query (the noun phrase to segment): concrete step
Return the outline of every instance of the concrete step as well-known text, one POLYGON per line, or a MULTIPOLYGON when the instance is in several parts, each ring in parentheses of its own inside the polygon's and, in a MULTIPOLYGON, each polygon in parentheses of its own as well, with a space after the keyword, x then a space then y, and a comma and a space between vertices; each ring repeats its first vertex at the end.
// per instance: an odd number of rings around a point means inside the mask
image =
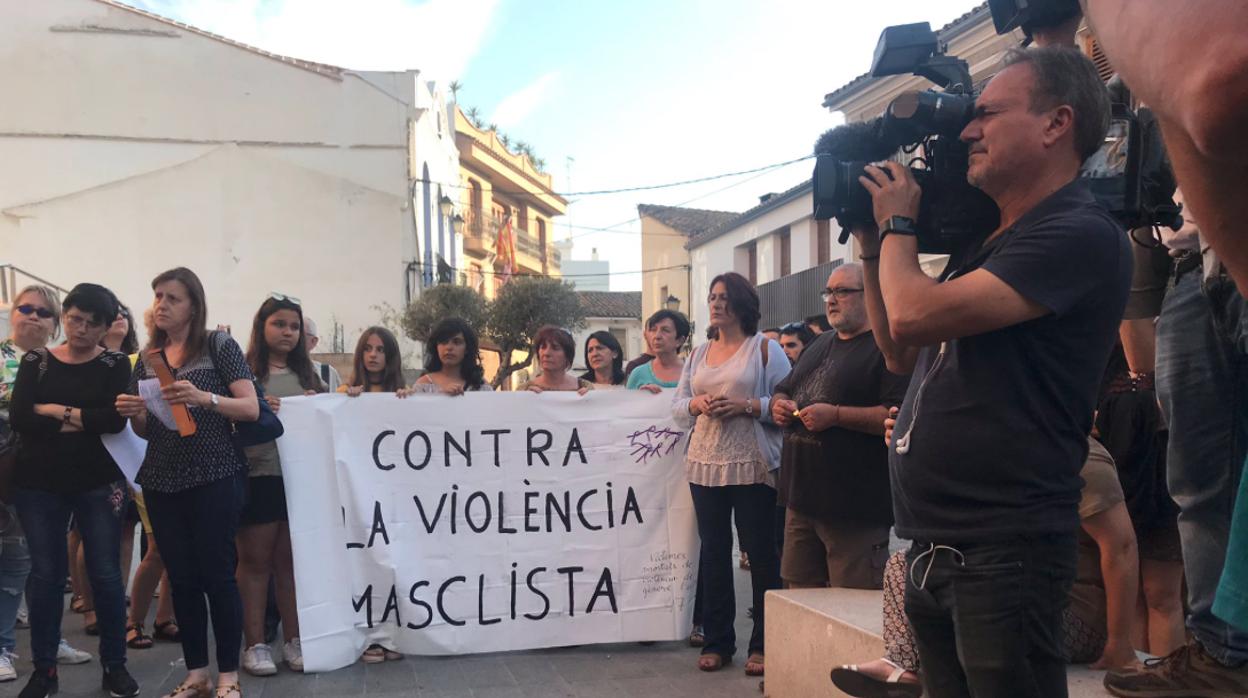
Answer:
MULTIPOLYGON (((883 656, 882 623, 882 592, 846 589, 794 589, 768 592, 766 596, 766 626, 767 666, 765 685, 767 698, 840 698, 846 695, 832 685, 828 675, 834 666, 864 662, 883 656)), ((1070 698, 1104 698, 1110 695, 1102 686, 1103 672, 1092 671, 1083 666, 1070 666, 1068 670, 1070 698)))

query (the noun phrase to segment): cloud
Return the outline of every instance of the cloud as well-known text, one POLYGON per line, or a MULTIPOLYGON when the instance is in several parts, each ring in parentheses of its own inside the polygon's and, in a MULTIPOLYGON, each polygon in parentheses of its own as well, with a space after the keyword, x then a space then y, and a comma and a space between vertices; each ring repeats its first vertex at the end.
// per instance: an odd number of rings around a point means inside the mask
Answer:
POLYGON ((444 80, 460 78, 488 35, 499 0, 428 0, 419 4, 408 0, 363 0, 356 2, 333 0, 131 0, 144 9, 279 54, 361 70, 396 70, 419 69, 429 78, 444 80))
POLYGON ((492 116, 489 121, 503 128, 513 127, 526 119, 546 98, 551 89, 557 83, 559 76, 558 71, 552 71, 542 75, 527 85, 500 100, 492 116))

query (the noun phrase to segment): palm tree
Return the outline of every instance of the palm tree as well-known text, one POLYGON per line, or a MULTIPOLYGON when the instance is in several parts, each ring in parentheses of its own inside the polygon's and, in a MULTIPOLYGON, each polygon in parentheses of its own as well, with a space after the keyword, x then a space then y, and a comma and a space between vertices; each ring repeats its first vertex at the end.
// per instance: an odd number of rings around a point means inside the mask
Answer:
POLYGON ((469 107, 464 113, 467 119, 476 127, 480 129, 482 125, 480 111, 476 106, 469 107))
POLYGON ((514 149, 517 154, 524 155, 532 158, 531 148, 527 142, 523 141, 517 141, 514 145, 514 149))
POLYGON ((458 93, 463 87, 462 81, 454 80, 449 83, 448 88, 452 95, 453 100, 457 102, 458 93))

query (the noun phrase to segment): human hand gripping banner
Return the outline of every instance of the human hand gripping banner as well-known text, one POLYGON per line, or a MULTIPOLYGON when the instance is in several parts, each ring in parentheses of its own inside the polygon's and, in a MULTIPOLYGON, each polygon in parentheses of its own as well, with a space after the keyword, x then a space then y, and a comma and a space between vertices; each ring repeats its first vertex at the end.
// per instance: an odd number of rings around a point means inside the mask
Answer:
POLYGON ((373 642, 407 654, 458 654, 598 643, 683 639, 690 630, 697 571, 698 538, 683 462, 688 433, 672 424, 669 393, 603 391, 586 393, 473 393, 461 396, 415 395, 400 401, 392 393, 283 399, 280 415, 286 434, 278 441, 288 503, 304 661, 308 671, 327 671, 351 664, 373 642))

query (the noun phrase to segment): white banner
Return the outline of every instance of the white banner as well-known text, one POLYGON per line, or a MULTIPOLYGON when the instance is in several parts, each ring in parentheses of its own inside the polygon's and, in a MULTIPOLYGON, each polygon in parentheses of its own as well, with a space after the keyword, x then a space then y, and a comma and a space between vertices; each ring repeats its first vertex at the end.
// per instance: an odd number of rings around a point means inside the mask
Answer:
POLYGON ((697 566, 697 532, 682 461, 688 434, 672 425, 669 392, 593 391, 584 396, 568 393, 477 393, 456 397, 417 395, 402 401, 389 394, 284 399, 279 415, 286 431, 279 444, 289 510, 304 658, 307 671, 327 671, 353 663, 368 645, 376 642, 406 654, 457 654, 611 642, 683 639, 690 630, 697 566))

